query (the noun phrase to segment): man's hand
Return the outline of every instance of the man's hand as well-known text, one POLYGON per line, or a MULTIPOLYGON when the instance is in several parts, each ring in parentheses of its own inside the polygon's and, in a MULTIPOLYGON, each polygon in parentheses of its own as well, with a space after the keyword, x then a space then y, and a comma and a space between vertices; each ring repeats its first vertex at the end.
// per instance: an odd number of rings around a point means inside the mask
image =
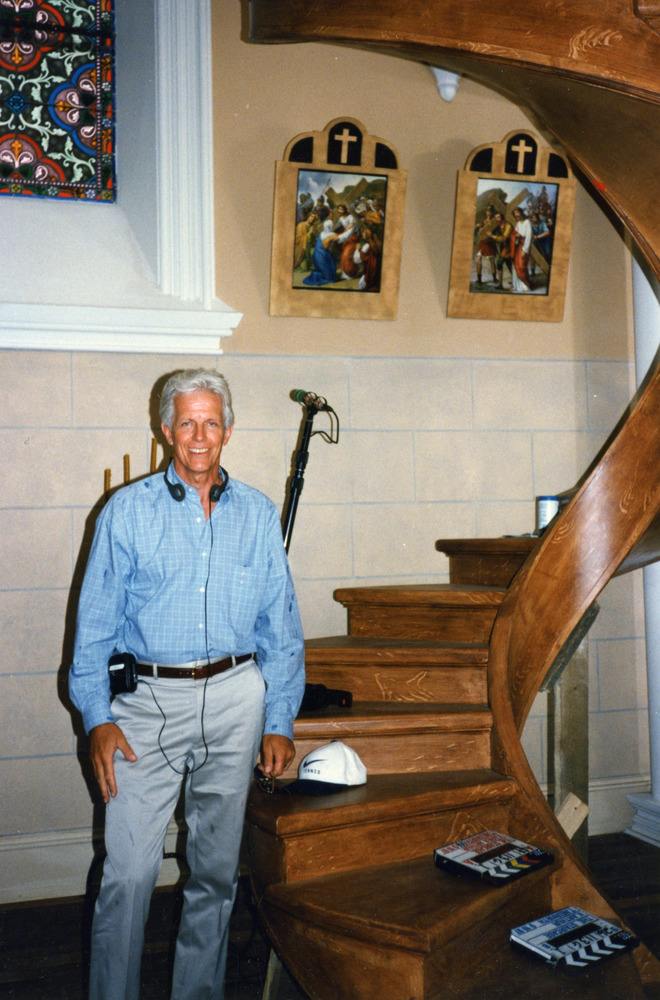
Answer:
POLYGON ((117 750, 121 751, 126 760, 133 762, 137 761, 137 756, 128 743, 121 729, 114 723, 105 723, 93 728, 90 733, 90 757, 103 800, 107 804, 111 796, 116 796, 117 790, 114 767, 114 755, 117 750))
POLYGON ((282 775, 295 756, 295 744, 287 737, 267 732, 262 739, 260 757, 260 768, 264 774, 276 778, 282 775))

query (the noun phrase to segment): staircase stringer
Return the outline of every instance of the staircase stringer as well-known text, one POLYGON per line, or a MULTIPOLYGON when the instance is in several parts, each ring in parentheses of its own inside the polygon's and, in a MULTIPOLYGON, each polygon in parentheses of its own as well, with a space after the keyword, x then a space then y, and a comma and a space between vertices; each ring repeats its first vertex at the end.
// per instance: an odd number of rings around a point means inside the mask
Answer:
POLYGON ((504 697, 512 712, 516 731, 520 733, 532 704, 554 660, 576 625, 656 518, 660 509, 660 351, 624 420, 594 463, 562 515, 555 519, 509 589, 497 614, 491 635, 489 659, 489 688, 494 707, 504 697))

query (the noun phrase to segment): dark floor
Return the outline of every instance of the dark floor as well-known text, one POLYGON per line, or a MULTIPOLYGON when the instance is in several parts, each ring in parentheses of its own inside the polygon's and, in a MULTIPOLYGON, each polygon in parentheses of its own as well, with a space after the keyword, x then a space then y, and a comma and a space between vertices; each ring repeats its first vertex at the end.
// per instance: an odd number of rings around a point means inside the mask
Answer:
MULTIPOLYGON (((85 979, 88 959, 88 940, 92 903, 76 898, 0 906, 0 999, 5 1000, 83 1000, 87 995, 85 979)), ((261 998, 270 949, 257 923, 246 880, 242 878, 230 930, 225 1000, 257 1000, 261 998)), ((168 889, 156 889, 147 926, 143 960, 141 1000, 164 1000, 168 997, 173 949, 181 901, 180 891, 168 889)), ((282 969, 276 1000, 305 1000, 304 996, 282 969)))
MULTIPOLYGON (((0 906, 0 997, 4 1000, 81 1000, 85 996, 84 979, 87 957, 86 939, 89 926, 89 905, 79 898, 0 906)), ((628 924, 660 959, 660 850, 623 834, 613 834, 592 838, 589 842, 590 867, 599 886, 628 924)), ((242 882, 232 922, 227 977, 226 1000, 258 1000, 261 996, 269 952, 268 945, 258 927, 246 885, 242 882)), ((180 896, 174 890, 158 890, 154 896, 148 927, 143 965, 143 1000, 161 1000, 169 996, 168 981, 180 896)), ((285 973, 281 977, 277 1000, 305 1000, 303 996, 285 973)))

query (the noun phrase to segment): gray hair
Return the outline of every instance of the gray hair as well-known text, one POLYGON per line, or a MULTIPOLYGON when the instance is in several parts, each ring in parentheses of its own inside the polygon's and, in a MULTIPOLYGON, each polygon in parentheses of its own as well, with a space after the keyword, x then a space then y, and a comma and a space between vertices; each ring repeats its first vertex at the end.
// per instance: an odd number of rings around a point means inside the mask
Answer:
POLYGON ((159 407, 160 422, 171 429, 174 416, 174 400, 177 395, 189 393, 198 390, 210 391, 219 397, 222 403, 223 422, 225 429, 232 428, 234 421, 231 394, 228 384, 224 376, 214 370, 206 369, 189 369, 175 372, 166 382, 161 393, 159 407))

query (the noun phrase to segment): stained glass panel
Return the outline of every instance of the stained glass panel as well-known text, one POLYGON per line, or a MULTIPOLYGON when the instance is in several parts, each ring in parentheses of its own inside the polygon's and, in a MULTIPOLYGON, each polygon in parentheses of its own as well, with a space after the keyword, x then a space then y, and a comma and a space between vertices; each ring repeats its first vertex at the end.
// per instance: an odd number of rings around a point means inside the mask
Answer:
POLYGON ((114 0, 0 0, 0 194, 114 201, 116 189, 114 163, 114 0))

